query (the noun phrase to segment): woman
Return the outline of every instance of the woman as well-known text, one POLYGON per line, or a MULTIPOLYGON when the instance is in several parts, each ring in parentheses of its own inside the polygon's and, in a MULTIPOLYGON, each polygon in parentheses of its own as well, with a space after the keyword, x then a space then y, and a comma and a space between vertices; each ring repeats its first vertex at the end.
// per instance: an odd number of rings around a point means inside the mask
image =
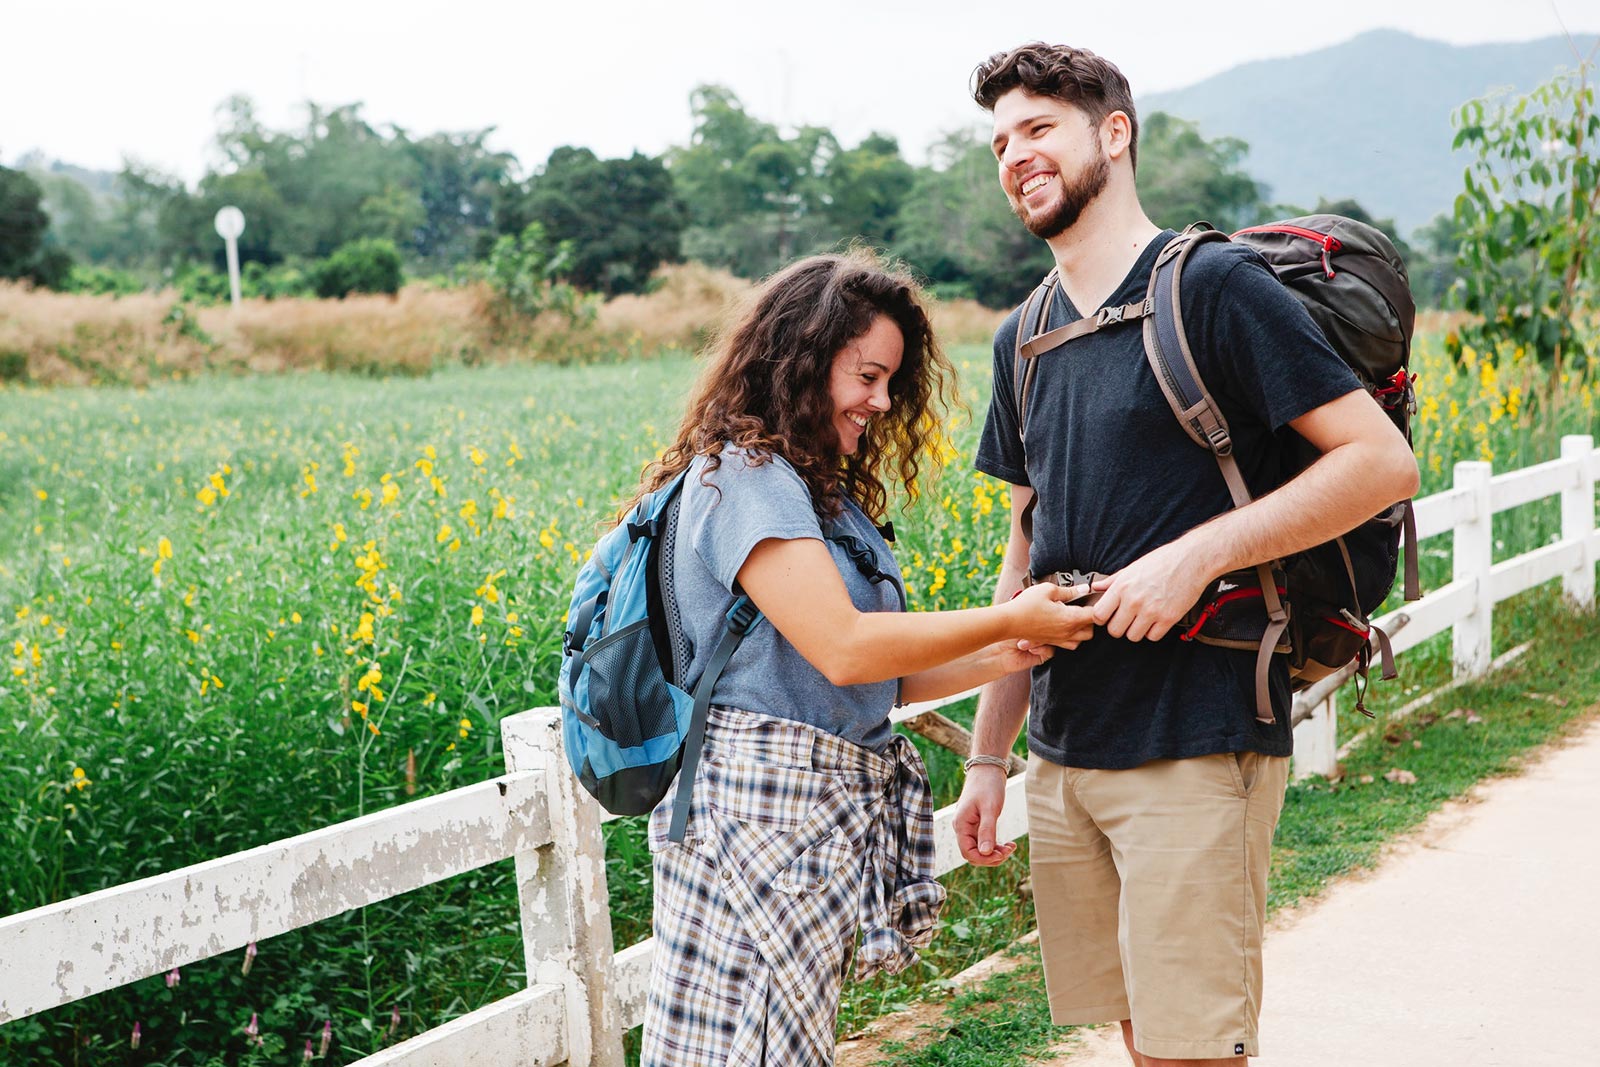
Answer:
POLYGON ((683 842, 667 840, 674 789, 651 816, 656 942, 640 1063, 648 1067, 712 1064, 831 1064, 840 987, 858 926, 864 929, 855 976, 905 968, 928 941, 945 892, 932 875, 931 813, 925 771, 910 742, 889 729, 891 706, 951 694, 1036 663, 1092 634, 1089 612, 1060 603, 1080 591, 1037 585, 1003 606, 906 615, 898 566, 876 524, 887 506, 886 476, 913 491, 953 384, 912 281, 857 253, 803 259, 769 279, 708 358, 674 443, 647 473, 641 496, 688 469, 673 545, 673 588, 684 631, 688 681, 701 673, 738 588, 765 614, 718 678, 683 842))

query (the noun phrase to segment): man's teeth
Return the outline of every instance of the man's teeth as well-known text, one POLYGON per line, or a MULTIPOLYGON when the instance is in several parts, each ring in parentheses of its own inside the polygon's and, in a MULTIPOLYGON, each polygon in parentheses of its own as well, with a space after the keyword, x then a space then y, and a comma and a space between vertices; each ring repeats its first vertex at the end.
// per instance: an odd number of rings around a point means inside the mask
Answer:
POLYGON ((1027 195, 1054 179, 1054 175, 1046 174, 1040 174, 1029 179, 1022 186, 1021 191, 1023 195, 1027 195))

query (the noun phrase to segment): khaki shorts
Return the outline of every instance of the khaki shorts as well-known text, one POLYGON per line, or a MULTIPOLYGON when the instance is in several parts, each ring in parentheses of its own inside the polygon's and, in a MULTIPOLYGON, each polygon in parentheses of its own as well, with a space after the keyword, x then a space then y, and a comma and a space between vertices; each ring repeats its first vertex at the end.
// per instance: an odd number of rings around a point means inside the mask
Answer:
POLYGON ((1262 983, 1261 948, 1270 846, 1285 794, 1289 759, 1246 752, 1150 762, 1130 770, 1067 769, 1033 755, 1028 762, 1027 791, 1032 882, 1052 1020, 1058 1024, 1086 1024, 1131 1019, 1138 1052, 1161 1058, 1220 1058, 1258 1055, 1257 1029, 1262 983))

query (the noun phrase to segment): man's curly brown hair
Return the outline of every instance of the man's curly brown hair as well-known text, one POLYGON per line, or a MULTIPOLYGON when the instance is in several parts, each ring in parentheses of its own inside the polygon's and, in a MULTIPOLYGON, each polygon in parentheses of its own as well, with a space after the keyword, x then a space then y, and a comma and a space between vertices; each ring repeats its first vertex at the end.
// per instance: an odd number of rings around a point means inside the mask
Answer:
POLYGON ((1051 97, 1082 109, 1096 127, 1115 110, 1125 112, 1130 122, 1130 163, 1136 173, 1137 159, 1138 121, 1128 80, 1115 65, 1090 51, 1063 45, 1048 45, 1037 41, 989 56, 974 70, 972 93, 975 101, 987 111, 992 111, 997 101, 1007 93, 1019 88, 1034 96, 1051 97))
POLYGON ((674 440, 658 461, 646 467, 637 499, 665 484, 700 455, 710 456, 708 470, 716 470, 727 442, 746 450, 755 466, 776 455, 790 463, 806 484, 819 517, 837 516, 847 495, 874 521, 881 521, 889 504, 884 478, 895 477, 910 498, 942 432, 943 415, 955 402, 954 371, 935 340, 918 286, 909 275, 884 265, 871 252, 857 251, 804 258, 771 276, 758 288, 742 313, 711 347, 674 440), (879 315, 891 317, 905 341, 901 367, 889 380, 890 409, 869 422, 854 454, 842 455, 829 388, 834 357, 851 342, 865 334, 879 315))

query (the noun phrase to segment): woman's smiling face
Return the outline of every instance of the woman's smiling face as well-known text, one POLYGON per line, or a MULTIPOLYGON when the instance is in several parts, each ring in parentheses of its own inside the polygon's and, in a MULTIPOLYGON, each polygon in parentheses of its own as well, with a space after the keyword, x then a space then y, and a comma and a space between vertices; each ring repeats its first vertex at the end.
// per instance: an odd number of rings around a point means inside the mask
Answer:
POLYGON ((839 437, 841 454, 852 455, 858 451, 862 436, 871 418, 890 410, 889 381, 901 366, 905 344, 900 329, 891 317, 879 313, 866 332, 851 341, 835 355, 831 370, 829 390, 833 405, 833 423, 839 437))

